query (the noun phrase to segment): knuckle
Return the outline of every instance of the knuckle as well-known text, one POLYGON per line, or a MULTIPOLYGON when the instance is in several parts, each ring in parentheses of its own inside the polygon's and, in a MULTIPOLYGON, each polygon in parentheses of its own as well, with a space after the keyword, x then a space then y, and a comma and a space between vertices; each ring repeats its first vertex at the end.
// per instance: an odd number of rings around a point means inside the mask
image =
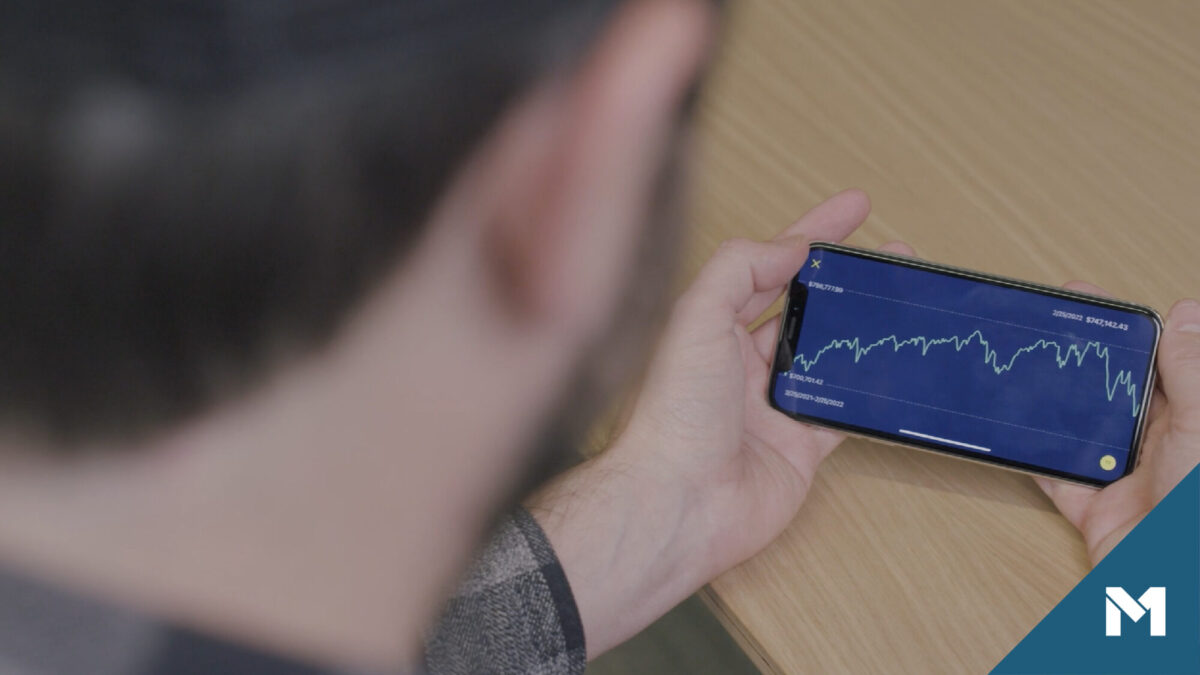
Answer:
POLYGON ((1169 445, 1174 446, 1185 440, 1193 443, 1200 438, 1200 409, 1194 406, 1190 408, 1182 407, 1173 411, 1169 418, 1168 426, 1169 438, 1169 445))
POLYGON ((724 285, 732 275, 736 275, 738 268, 749 265, 750 249, 753 245, 753 241, 743 238, 731 238, 721 242, 716 250, 702 268, 693 287, 708 287, 724 285))
POLYGON ((1179 379, 1190 385, 1200 388, 1200 339, 1191 344, 1174 344, 1164 350, 1162 357, 1162 367, 1168 377, 1179 379))
POLYGON ((725 258, 738 257, 744 254, 749 247, 753 244, 749 239, 737 237, 723 240, 719 245, 714 258, 725 258))
POLYGON ((1162 361, 1161 367, 1164 378, 1164 384, 1168 389, 1168 401, 1171 409, 1170 424, 1172 428, 1190 435, 1200 435, 1200 349, 1184 353, 1174 352, 1162 361))
POLYGON ((673 318, 690 315, 702 306, 705 298, 702 293, 698 292, 695 286, 693 286, 679 296, 673 304, 671 314, 673 318))

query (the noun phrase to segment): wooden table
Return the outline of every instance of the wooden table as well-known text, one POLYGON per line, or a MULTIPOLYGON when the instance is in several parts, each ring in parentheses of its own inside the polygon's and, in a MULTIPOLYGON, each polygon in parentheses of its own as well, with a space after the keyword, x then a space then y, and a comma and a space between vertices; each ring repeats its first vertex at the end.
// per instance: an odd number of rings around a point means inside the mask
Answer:
MULTIPOLYGON (((868 246, 904 238, 930 259, 1048 283, 1087 278, 1119 296, 1166 310, 1174 299, 1200 290, 1200 2, 999 1, 746 0, 731 7, 727 39, 700 111, 701 142, 694 234, 686 265, 689 276, 724 237, 768 237, 823 198, 844 187, 861 186, 873 197, 874 213, 849 243, 868 246)), ((777 542, 756 558, 717 579, 706 592, 722 619, 766 672, 984 672, 1001 659, 1089 569, 1081 539, 1026 476, 870 442, 850 441, 823 466, 803 512, 777 542)))

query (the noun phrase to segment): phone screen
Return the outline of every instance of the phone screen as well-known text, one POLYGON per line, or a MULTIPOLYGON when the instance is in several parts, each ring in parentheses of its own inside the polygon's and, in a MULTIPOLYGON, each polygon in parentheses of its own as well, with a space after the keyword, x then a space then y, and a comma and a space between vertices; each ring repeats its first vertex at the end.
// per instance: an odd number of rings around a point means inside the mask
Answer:
POLYGON ((1108 484, 1132 470, 1154 372, 1154 355, 1162 324, 1151 309, 1068 294, 1051 289, 831 245, 817 244, 791 285, 768 395, 772 406, 796 418, 885 439, 1097 485, 1108 484))

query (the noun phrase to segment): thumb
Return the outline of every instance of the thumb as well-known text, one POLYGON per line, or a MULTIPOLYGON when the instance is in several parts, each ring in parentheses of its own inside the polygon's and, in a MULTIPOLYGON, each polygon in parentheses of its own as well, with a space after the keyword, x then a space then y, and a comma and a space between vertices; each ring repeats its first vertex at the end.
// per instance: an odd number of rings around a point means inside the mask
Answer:
POLYGON ((1159 351, 1159 372, 1163 389, 1171 406, 1172 415, 1181 414, 1189 416, 1200 415, 1200 301, 1187 299, 1177 302, 1169 313, 1159 351))
POLYGON ((773 291, 777 293, 796 273, 808 255, 808 239, 801 235, 764 242, 757 242, 745 239, 733 239, 722 243, 718 250, 698 274, 695 281, 681 299, 706 311, 717 310, 730 315, 758 315, 766 306, 757 308, 757 312, 747 311, 758 293, 773 291))
POLYGON ((1056 507, 1068 521, 1078 529, 1082 530, 1085 523, 1089 505, 1094 495, 1098 494, 1096 490, 1083 486, 1041 476, 1034 476, 1034 481, 1052 501, 1056 507))

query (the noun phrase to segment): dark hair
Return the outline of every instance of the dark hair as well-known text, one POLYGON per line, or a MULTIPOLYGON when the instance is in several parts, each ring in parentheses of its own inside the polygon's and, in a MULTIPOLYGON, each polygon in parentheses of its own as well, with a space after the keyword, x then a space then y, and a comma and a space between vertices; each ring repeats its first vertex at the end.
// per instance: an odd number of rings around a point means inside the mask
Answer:
POLYGON ((394 268, 450 176, 514 97, 580 52, 617 0, 290 0, 130 0, 102 2, 40 0, 32 3, 6 2, 0 29, 0 399, 4 421, 65 437, 138 433, 184 417, 251 382, 275 362, 274 355, 302 353, 320 345, 384 271, 394 268))

